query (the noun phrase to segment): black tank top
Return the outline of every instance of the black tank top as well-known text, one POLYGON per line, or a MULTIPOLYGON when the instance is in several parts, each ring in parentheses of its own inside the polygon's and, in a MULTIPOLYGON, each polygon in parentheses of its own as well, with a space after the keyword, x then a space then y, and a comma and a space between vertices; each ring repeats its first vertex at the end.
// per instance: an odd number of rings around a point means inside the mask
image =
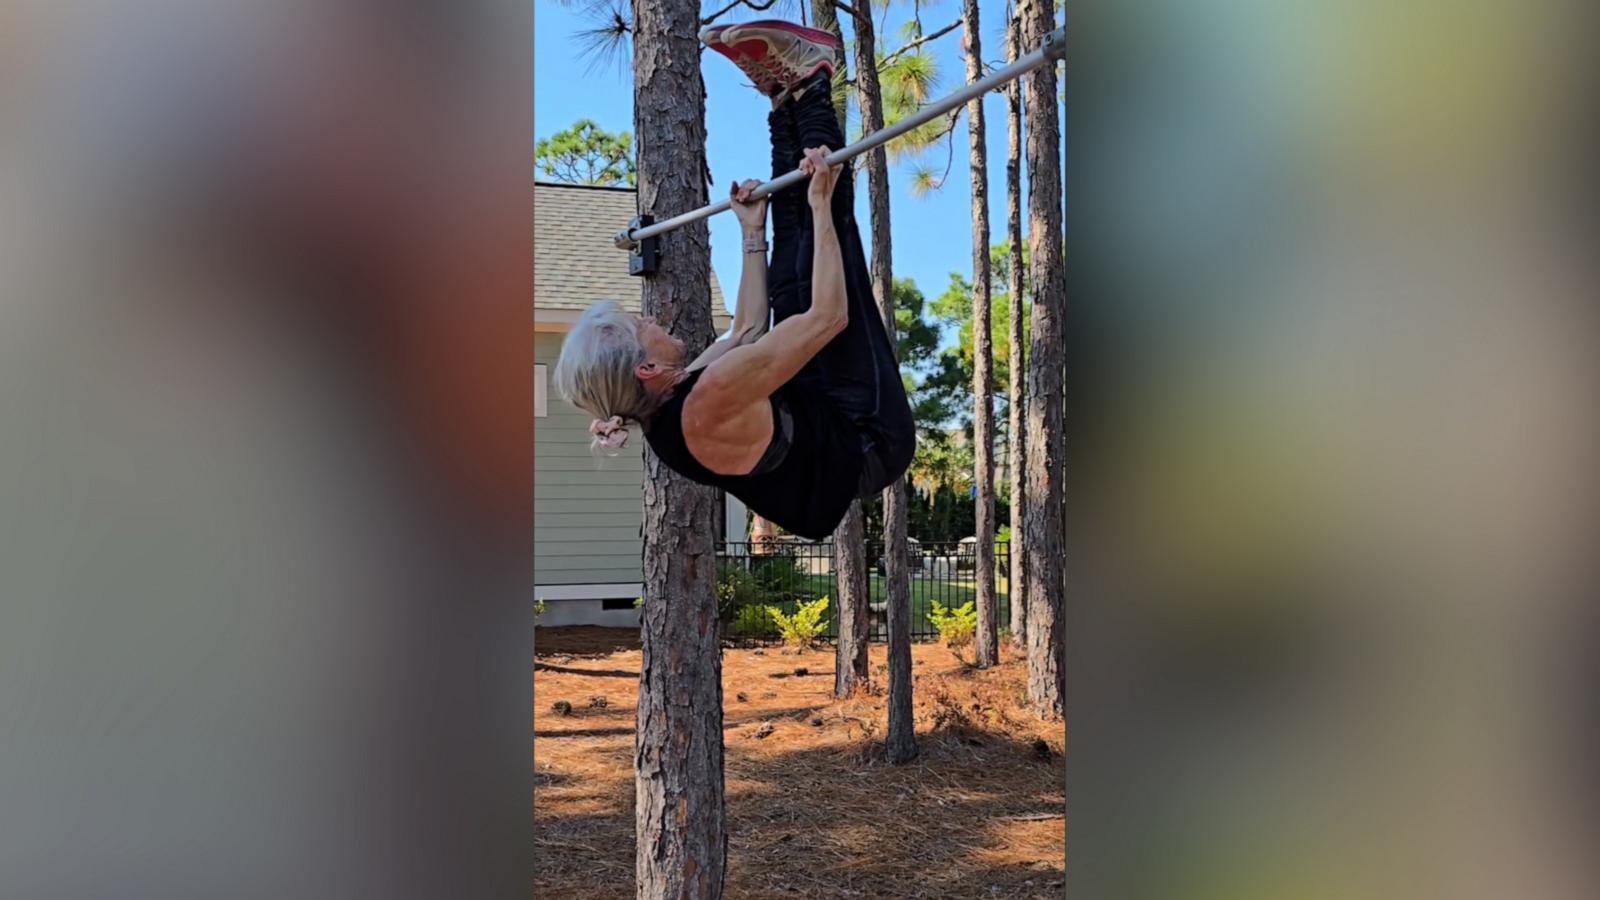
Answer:
POLYGON ((735 476, 716 474, 698 462, 687 448, 682 425, 683 406, 705 369, 691 372, 652 418, 644 436, 658 457, 673 470, 698 483, 722 489, 743 501, 750 509, 792 533, 808 539, 819 540, 830 536, 856 496, 863 460, 862 441, 853 423, 835 408, 817 388, 807 385, 804 373, 784 385, 770 397, 774 423, 773 439, 751 473, 735 476))

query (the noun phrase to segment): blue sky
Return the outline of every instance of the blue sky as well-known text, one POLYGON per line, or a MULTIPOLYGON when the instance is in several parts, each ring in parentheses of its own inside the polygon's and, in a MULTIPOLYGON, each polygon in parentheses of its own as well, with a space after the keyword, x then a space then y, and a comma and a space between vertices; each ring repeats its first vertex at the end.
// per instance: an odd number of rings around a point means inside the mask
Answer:
MULTIPOLYGON (((547 0, 536 0, 535 85, 535 124, 538 137, 546 137, 585 117, 612 131, 632 130, 632 85, 629 73, 614 64, 591 65, 575 35, 589 25, 580 12, 547 0)), ((894 270, 897 277, 911 277, 930 299, 943 292, 952 271, 971 276, 970 176, 964 115, 955 134, 955 155, 944 188, 919 199, 909 192, 911 163, 891 164, 894 270)), ((769 178, 770 157, 765 121, 771 103, 755 91, 729 61, 709 52, 702 57, 707 88, 708 159, 714 181, 712 196, 718 199, 731 179, 769 178)), ((992 239, 997 242, 1005 238, 1005 158, 1007 142, 1004 96, 991 92, 986 101, 992 239)), ((711 219, 712 265, 730 303, 738 280, 741 257, 738 226, 730 214, 711 219)), ((944 96, 966 80, 957 31, 924 46, 939 62, 940 81, 933 96, 944 96)), ((1003 59, 1004 0, 982 0, 980 11, 984 56, 991 61, 1003 59)), ((960 18, 959 0, 937 0, 922 7, 922 23, 930 32, 960 18)), ((890 12, 887 29, 880 24, 880 43, 895 46, 906 12, 890 12)), ((858 217, 864 229, 868 220, 864 174, 858 181, 858 217)), ((942 172, 947 157, 942 145, 928 153, 926 162, 942 172)), ((743 10, 738 20, 751 20, 771 15, 743 10)), ((627 264, 618 250, 618 266, 627 264)))

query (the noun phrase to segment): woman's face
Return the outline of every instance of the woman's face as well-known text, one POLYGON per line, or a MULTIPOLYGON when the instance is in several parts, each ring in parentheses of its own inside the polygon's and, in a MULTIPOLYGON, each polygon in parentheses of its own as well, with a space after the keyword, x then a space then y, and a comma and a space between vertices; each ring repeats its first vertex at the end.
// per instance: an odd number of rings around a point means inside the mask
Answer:
POLYGON ((641 316, 638 321, 638 334, 640 345, 645 350, 647 361, 668 367, 680 367, 684 364, 685 346, 682 341, 671 336, 653 317, 641 316))

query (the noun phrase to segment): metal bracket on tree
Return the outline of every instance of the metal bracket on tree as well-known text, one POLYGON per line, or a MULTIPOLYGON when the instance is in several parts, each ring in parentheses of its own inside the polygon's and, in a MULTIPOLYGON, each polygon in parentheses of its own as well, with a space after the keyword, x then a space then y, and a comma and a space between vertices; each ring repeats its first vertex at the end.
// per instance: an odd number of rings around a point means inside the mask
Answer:
MULTIPOLYGON (((659 269, 660 237, 653 235, 636 240, 630 250, 629 269, 630 275, 643 277, 653 274, 659 269)), ((635 232, 653 224, 654 218, 648 215, 641 215, 631 220, 627 233, 635 232)))

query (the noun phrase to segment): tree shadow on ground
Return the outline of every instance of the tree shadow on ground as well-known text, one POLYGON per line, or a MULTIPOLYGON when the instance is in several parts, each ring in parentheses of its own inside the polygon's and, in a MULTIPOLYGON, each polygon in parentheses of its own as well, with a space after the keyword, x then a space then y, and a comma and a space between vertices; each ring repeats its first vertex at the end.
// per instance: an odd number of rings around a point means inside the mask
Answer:
MULTIPOLYGON (((919 734, 920 757, 905 766, 882 765, 878 743, 857 740, 783 753, 782 746, 730 735, 726 747, 729 840, 727 896, 746 898, 967 898, 1059 898, 1064 893, 1064 827, 1052 814, 1060 812, 1065 783, 1059 759, 1043 762, 1031 741, 957 726, 919 734)), ((616 780, 606 813, 562 816, 559 797, 535 803, 536 886, 543 895, 625 900, 633 896, 634 827, 632 779, 616 780)))
POLYGON ((641 672, 618 669, 587 669, 575 668, 540 662, 535 662, 534 667, 535 671, 544 671, 561 674, 569 674, 583 676, 638 679, 641 672))
POLYGON ((536 730, 534 734, 535 740, 548 740, 566 738, 578 738, 609 737, 634 734, 634 726, 625 726, 569 729, 563 730, 536 730))
MULTIPOLYGON (((799 706, 779 709, 767 709, 743 715, 724 714, 724 732, 748 726, 758 726, 764 722, 797 721, 809 721, 824 711, 827 706, 799 706)), ((631 708, 625 711, 629 724, 609 727, 534 730, 535 740, 557 740, 563 738, 606 737, 634 734, 635 729, 632 721, 636 711, 631 708)), ((581 716, 576 709, 573 715, 556 721, 570 721, 591 718, 615 721, 625 715, 610 708, 605 715, 581 716)))
POLYGON ((570 655, 576 657, 602 657, 616 652, 637 651, 643 647, 638 628, 613 628, 594 626, 541 626, 535 629, 535 657, 570 655))
POLYGON ((803 679, 822 679, 826 681, 832 681, 837 674, 833 669, 821 670, 811 670, 807 671, 804 675, 797 675, 792 671, 786 671, 772 672, 767 675, 768 679, 780 680, 796 678, 803 679))

